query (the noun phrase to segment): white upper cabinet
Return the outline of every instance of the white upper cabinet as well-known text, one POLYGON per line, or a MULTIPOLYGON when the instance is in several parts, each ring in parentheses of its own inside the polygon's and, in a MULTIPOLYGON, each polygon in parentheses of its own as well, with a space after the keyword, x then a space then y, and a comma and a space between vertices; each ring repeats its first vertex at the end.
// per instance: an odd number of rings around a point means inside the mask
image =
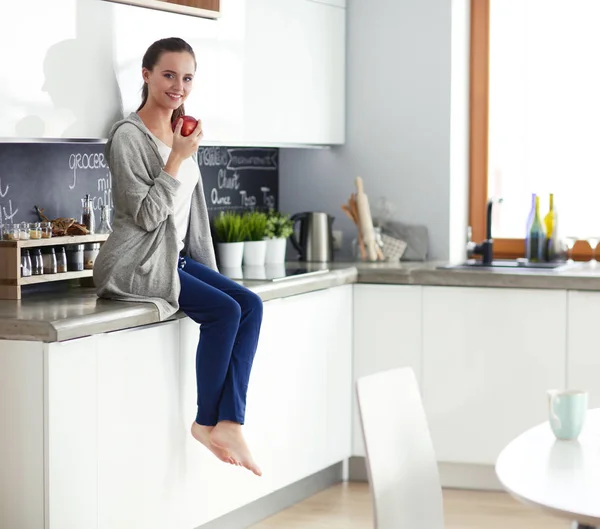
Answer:
POLYGON ((245 139, 249 144, 275 143, 294 144, 340 144, 344 142, 345 117, 345 10, 325 4, 306 0, 249 0, 246 8, 247 16, 245 59, 244 105, 245 139))
MULTIPOLYGON (((345 2, 338 0, 222 0, 218 21, 117 3, 92 0, 62 0, 49 8, 45 0, 31 0, 24 8, 14 2, 0 6, 0 20, 15 21, 26 18, 30 27, 45 29, 34 45, 23 44, 16 59, 10 57, 6 71, 0 73, 0 80, 5 92, 0 104, 0 138, 106 138, 112 124, 124 114, 136 111, 139 106, 142 85, 141 66, 143 54, 153 41, 166 37, 164 28, 177 28, 175 33, 193 46, 197 61, 194 89, 186 103, 186 112, 203 120, 206 145, 226 145, 339 144, 344 142, 345 112, 345 2), (56 23, 48 26, 47 19, 57 13, 56 23), (69 72, 77 71, 76 81, 69 72)), ((6 35, 0 34, 0 42, 7 50, 16 38, 16 24, 8 23, 6 35)))

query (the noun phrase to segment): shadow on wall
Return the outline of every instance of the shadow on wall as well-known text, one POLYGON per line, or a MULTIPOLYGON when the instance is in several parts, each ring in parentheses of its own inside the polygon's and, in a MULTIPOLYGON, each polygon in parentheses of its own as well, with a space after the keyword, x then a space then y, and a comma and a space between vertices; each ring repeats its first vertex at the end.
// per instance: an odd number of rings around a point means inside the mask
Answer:
MULTIPOLYGON (((49 48, 43 62, 44 82, 40 89, 48 95, 56 111, 66 112, 70 115, 63 121, 69 125, 57 135, 62 138, 82 138, 97 137, 106 138, 113 123, 123 116, 121 97, 111 58, 105 56, 105 50, 101 50, 101 42, 87 42, 83 39, 78 38, 60 41, 49 48), (96 132, 91 137, 90 131, 96 132)), ((19 137, 40 138, 57 134, 48 133, 45 120, 37 114, 29 114, 15 124, 15 135, 19 137)))

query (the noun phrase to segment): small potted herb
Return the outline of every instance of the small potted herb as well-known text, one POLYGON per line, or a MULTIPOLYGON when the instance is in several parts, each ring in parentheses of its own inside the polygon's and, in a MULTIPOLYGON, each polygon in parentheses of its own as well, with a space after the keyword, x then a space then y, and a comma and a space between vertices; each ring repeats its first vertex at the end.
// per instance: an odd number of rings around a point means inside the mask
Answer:
POLYGON ((287 240, 293 232, 293 223, 288 216, 279 212, 271 210, 268 215, 266 229, 267 244, 266 259, 266 263, 281 263, 285 262, 286 244, 287 240))
POLYGON ((267 221, 267 214, 255 211, 245 213, 242 218, 242 222, 244 227, 246 238, 243 261, 245 265, 252 266, 264 266, 265 262, 266 248, 266 242, 265 237, 267 221))
POLYGON ((244 223, 240 215, 232 212, 222 212, 214 220, 214 225, 217 237, 217 249, 220 265, 227 268, 237 267, 241 267, 242 263, 245 246, 246 234, 244 223))

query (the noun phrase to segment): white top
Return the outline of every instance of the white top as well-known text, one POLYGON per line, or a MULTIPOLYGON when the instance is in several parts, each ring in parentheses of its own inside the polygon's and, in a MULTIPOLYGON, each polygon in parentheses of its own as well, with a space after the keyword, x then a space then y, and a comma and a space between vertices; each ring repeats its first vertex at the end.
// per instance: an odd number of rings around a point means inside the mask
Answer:
POLYGON ((523 433, 509 444, 501 453, 496 463, 496 473, 505 489, 512 495, 522 501, 539 507, 551 514, 584 524, 600 526, 600 409, 588 410, 582 432, 576 441, 560 441, 555 438, 548 421, 523 433))
MULTIPOLYGON (((188 228, 191 203, 193 192, 199 180, 200 174, 199 168, 193 157, 188 157, 181 165, 176 179, 182 184, 178 187, 174 201, 174 216, 178 237, 178 246, 180 252, 184 246, 184 241, 188 228)), ((171 148, 152 134, 160 154, 166 164, 171 151, 171 148)))

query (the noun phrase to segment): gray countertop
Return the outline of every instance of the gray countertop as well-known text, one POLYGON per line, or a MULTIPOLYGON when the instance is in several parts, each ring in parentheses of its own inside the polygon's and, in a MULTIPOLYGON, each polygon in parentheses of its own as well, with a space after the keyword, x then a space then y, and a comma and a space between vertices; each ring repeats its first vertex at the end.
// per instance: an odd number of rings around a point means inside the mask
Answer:
MULTIPOLYGON (((265 301, 353 283, 425 285, 509 288, 526 288, 600 291, 600 266, 592 267, 585 263, 576 265, 565 271, 495 270, 451 270, 438 268, 446 264, 437 262, 421 263, 374 263, 337 262, 324 265, 329 271, 322 274, 289 278, 283 281, 240 281, 246 286, 258 294, 265 301)), ((152 304, 121 302, 98 299, 93 289, 78 288, 51 293, 39 293, 27 295, 20 301, 0 300, 0 339, 24 340, 48 342, 62 341, 99 333, 114 331, 158 322, 158 313, 152 304)), ((293 262, 293 266, 303 266, 293 262)))

